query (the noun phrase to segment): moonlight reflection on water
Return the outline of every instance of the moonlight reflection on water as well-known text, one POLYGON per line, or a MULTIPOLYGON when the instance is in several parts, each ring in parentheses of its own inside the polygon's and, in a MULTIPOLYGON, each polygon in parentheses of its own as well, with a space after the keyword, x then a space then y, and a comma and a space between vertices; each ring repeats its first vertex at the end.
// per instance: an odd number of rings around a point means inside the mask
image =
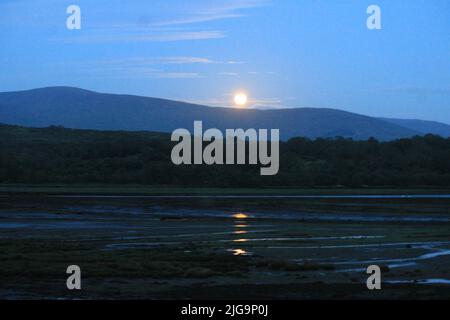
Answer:
MULTIPOLYGON (((232 216, 235 220, 234 225, 234 230, 233 234, 235 235, 239 235, 240 237, 232 240, 233 243, 241 243, 248 242, 247 238, 242 237, 242 235, 248 234, 248 230, 242 230, 242 228, 247 228, 251 226, 244 220, 250 217, 248 216, 250 215, 243 213, 237 213, 232 216)), ((227 251, 231 252, 236 256, 246 256, 254 254, 242 248, 234 248, 232 249, 228 249, 227 251)))

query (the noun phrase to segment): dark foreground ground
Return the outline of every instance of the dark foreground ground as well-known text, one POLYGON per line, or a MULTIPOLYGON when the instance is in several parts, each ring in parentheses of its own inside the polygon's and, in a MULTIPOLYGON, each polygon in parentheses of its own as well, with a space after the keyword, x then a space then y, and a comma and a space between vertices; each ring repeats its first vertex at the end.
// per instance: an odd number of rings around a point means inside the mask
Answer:
POLYGON ((23 195, 0 196, 0 298, 7 299, 99 299, 394 299, 450 299, 450 198, 351 198, 323 198, 205 197, 62 197, 23 195), (369 291, 366 287, 366 268, 373 263, 382 267, 382 291, 369 291), (82 268, 82 290, 77 292, 66 290, 66 267, 75 264, 82 268))

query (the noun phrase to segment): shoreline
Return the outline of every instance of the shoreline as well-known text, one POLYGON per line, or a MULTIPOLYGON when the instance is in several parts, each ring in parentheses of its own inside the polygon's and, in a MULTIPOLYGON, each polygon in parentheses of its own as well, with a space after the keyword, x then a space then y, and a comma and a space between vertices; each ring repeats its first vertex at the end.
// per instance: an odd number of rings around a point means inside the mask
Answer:
POLYGON ((220 198, 237 197, 293 198, 327 198, 331 197, 344 198, 378 197, 407 198, 411 196, 428 198, 430 196, 438 198, 450 196, 450 189, 446 188, 425 187, 403 188, 382 187, 366 188, 332 188, 328 187, 304 188, 226 188, 174 187, 164 187, 141 185, 78 185, 56 184, 41 185, 25 184, 0 184, 0 196, 89 196, 100 196, 159 197, 216 197, 220 198))

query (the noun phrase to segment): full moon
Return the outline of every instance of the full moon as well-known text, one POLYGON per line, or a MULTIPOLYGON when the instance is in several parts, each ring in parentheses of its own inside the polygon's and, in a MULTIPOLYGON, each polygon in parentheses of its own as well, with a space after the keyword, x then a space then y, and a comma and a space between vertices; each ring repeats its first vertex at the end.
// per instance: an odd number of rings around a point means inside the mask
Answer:
POLYGON ((246 105, 248 100, 248 98, 246 94, 244 93, 239 93, 234 96, 234 101, 236 105, 241 107, 246 105))

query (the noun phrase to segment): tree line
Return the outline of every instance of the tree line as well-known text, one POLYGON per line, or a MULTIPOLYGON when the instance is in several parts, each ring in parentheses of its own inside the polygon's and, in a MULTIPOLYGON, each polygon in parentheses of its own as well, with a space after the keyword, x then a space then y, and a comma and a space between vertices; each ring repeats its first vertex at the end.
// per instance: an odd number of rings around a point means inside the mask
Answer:
POLYGON ((170 159, 171 150, 175 143, 170 141, 170 135, 147 132, 121 132, 66 129, 61 127, 34 128, 0 125, 0 183, 30 183, 34 184, 61 183, 141 184, 159 186, 172 186, 251 187, 380 187, 384 186, 397 187, 414 187, 425 186, 446 187, 450 186, 450 139, 432 135, 382 142, 372 139, 361 141, 341 138, 312 140, 299 137, 280 143, 280 168, 277 176, 260 176, 259 166, 245 165, 220 166, 194 165, 175 166, 170 159))

